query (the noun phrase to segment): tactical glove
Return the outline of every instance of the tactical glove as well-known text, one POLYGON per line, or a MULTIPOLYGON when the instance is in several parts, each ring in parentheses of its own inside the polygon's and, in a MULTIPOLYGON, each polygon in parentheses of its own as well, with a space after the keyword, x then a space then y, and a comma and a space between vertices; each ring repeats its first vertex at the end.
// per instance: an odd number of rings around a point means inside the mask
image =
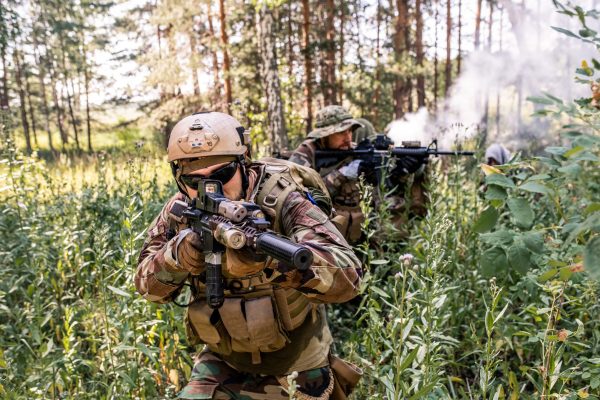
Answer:
POLYGON ((361 160, 355 160, 337 170, 345 177, 349 179, 357 179, 359 174, 359 169, 361 164, 361 160))
POLYGON ((402 156, 397 159, 397 165, 396 170, 405 175, 414 173, 418 171, 421 166, 425 164, 427 160, 421 157, 409 156, 402 156))
POLYGON ((178 267, 193 274, 198 274, 202 272, 203 268, 203 261, 202 246, 200 236, 190 228, 178 232, 178 233, 174 248, 175 258, 178 267))

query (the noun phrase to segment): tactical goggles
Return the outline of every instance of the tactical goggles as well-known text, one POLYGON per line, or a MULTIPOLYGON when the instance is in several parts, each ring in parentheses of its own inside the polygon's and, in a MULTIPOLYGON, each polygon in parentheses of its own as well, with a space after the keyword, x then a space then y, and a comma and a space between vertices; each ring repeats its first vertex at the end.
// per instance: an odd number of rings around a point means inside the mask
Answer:
POLYGON ((211 180, 215 180, 219 181, 224 184, 228 182, 232 179, 236 172, 238 167, 238 161, 232 161, 232 162, 214 171, 208 175, 181 175, 180 180, 188 187, 196 189, 201 181, 206 179, 211 180))

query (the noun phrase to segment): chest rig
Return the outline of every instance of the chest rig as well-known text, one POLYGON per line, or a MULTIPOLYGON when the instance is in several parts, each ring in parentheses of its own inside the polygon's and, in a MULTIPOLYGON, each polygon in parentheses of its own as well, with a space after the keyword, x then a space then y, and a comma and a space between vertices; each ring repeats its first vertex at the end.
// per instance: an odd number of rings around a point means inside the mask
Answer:
MULTIPOLYGON (((219 308, 214 310, 209 307, 205 299, 206 286, 202 275, 191 277, 192 301, 188 306, 185 324, 188 338, 192 344, 206 344, 211 351, 225 355, 235 352, 251 353, 253 363, 257 364, 261 362, 260 353, 280 350, 289 342, 288 333, 299 328, 310 313, 314 321, 317 317, 317 309, 300 291, 281 287, 272 282, 283 274, 275 268, 271 259, 266 259, 256 273, 243 276, 232 276, 224 269, 224 304, 219 308)), ((253 163, 252 168, 257 174, 256 184, 246 200, 256 203, 270 218, 273 231, 282 232, 282 210, 288 196, 293 192, 301 192, 314 203, 323 207, 327 213, 331 211, 331 204, 325 187, 319 175, 313 170, 282 160, 265 159, 259 162, 253 163)), ((248 252, 232 261, 234 257, 229 257, 229 262, 239 262, 260 263, 261 260, 253 259, 253 254, 248 252)), ((171 223, 171 230, 177 232, 188 227, 185 220, 172 218, 171 223)), ((222 262, 227 263, 227 252, 222 262)))

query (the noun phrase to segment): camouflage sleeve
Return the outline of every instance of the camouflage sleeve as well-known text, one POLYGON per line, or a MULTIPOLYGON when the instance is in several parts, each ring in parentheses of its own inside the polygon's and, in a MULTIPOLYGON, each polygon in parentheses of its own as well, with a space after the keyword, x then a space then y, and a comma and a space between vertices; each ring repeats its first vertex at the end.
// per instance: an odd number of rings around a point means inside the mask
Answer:
POLYGON ((303 166, 315 169, 315 153, 316 147, 313 141, 306 140, 293 152, 288 161, 290 161, 303 166))
POLYGON ((316 206, 311 203, 299 193, 294 192, 287 198, 282 211, 283 215, 283 233, 296 242, 308 246, 313 253, 314 257, 313 265, 306 271, 289 271, 284 274, 286 281, 281 285, 292 287, 302 292, 312 301, 327 303, 339 303, 348 301, 357 295, 361 277, 361 266, 360 262, 342 235, 334 226, 325 214, 316 206))
POLYGON ((324 183, 327 188, 330 195, 333 198, 339 195, 341 187, 350 179, 346 177, 337 169, 334 170, 323 176, 322 177, 324 183))
POLYGON ((170 199, 148 229, 147 238, 142 248, 139 258, 135 278, 135 284, 138 291, 145 298, 153 302, 164 303, 172 300, 176 295, 189 274, 178 269, 172 253, 176 238, 168 239, 167 234, 169 227, 169 211, 174 200, 180 200, 182 196, 177 195, 170 199))

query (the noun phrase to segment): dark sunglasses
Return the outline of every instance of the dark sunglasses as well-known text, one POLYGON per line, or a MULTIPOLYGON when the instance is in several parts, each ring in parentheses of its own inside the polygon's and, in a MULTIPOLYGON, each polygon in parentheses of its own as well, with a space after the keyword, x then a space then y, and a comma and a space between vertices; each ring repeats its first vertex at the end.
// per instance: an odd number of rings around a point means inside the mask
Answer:
POLYGON ((208 175, 181 175, 180 178, 183 183, 187 186, 191 188, 197 189, 199 184, 203 180, 215 180, 219 181, 224 184, 230 181, 236 173, 238 165, 237 161, 232 161, 232 162, 215 171, 208 175))

